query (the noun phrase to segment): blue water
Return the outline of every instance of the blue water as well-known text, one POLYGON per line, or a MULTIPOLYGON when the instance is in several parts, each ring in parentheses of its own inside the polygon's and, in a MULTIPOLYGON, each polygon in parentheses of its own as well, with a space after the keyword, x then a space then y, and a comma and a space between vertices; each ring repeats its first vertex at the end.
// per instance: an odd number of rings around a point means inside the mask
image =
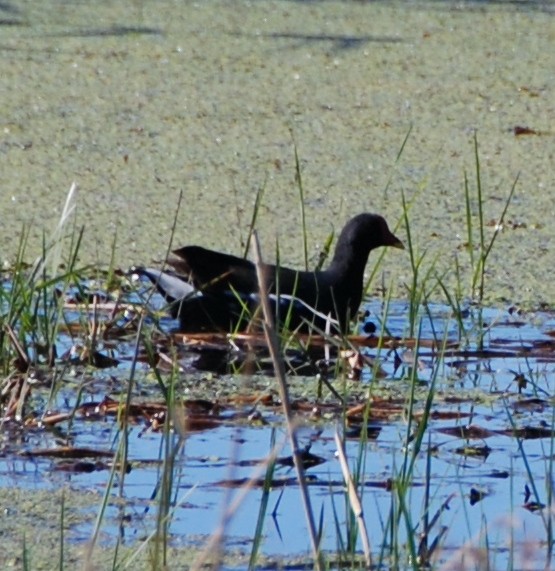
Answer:
MULTIPOLYGON (((400 475, 407 451, 411 457, 413 442, 406 449, 409 376, 416 362, 418 383, 424 388, 434 383, 437 396, 431 412, 460 414, 460 418, 430 418, 406 500, 412 526, 399 525, 400 545, 404 545, 410 533, 418 541, 425 509, 426 485, 429 481, 429 519, 435 514, 449 497, 449 509, 443 510, 430 533, 430 542, 445 525, 440 562, 457 561, 458 550, 467 544, 478 546, 489 545, 492 568, 507 567, 509 542, 524 546, 517 553, 524 551, 529 542, 546 540, 549 512, 531 512, 525 508, 525 490, 535 484, 539 501, 546 504, 552 480, 553 439, 548 437, 522 440, 494 431, 510 431, 513 425, 549 429, 554 425, 553 384, 555 377, 555 356, 552 333, 555 321, 550 314, 516 315, 489 309, 482 312, 479 320, 489 328, 482 341, 487 354, 477 352, 481 332, 474 309, 463 319, 464 335, 448 307, 433 306, 423 315, 421 337, 453 341, 464 338, 465 353, 449 354, 441 360, 429 347, 421 347, 415 360, 413 348, 397 349, 397 361, 392 350, 366 350, 369 355, 379 359, 386 378, 371 383, 371 368, 365 369, 362 382, 378 394, 384 386, 406 400, 405 413, 372 424, 380 429, 377 437, 361 445, 359 440, 347 440, 346 449, 352 471, 362 457, 361 494, 371 544, 376 551, 387 538, 384 531, 393 506, 398 506, 398 496, 386 488, 387 481, 400 475), (441 430, 469 425, 493 432, 469 441, 441 430), (490 448, 488 457, 463 455, 456 450, 466 445, 490 448), (469 499, 473 487, 485 496, 473 506, 469 499), (519 390, 514 375, 521 372, 529 382, 519 390), (531 403, 529 407, 517 408, 523 401, 531 403)), ((176 460, 174 495, 176 505, 170 528, 174 545, 202 545, 219 525, 223 511, 241 489, 222 486, 222 481, 253 477, 258 467, 240 462, 263 460, 269 455, 273 433, 282 457, 290 454, 285 430, 275 409, 261 406, 257 409, 268 424, 235 426, 231 419, 220 427, 187 434, 176 460)), ((322 547, 333 554, 339 537, 345 538, 347 528, 341 471, 336 456, 335 423, 314 423, 303 417, 299 431, 300 444, 326 461, 308 470, 312 480, 309 489, 316 520, 323 514, 322 547)), ((149 534, 156 527, 156 504, 151 501, 160 482, 163 436, 140 425, 130 428, 129 457, 133 467, 122 485, 131 519, 125 523, 124 542, 133 543, 149 534)), ((108 469, 82 475, 60 471, 57 459, 21 457, 21 451, 57 446, 53 433, 37 429, 28 433, 22 446, 10 445, 0 461, 0 485, 47 489, 67 485, 74 489, 95 488, 102 494, 109 477, 108 469)), ((267 555, 296 556, 310 555, 310 543, 297 485, 273 488, 264 522, 262 552, 267 555)), ((226 544, 249 553, 260 507, 261 488, 249 490, 227 529, 226 544)), ((76 422, 72 428, 73 445, 113 451, 118 438, 117 426, 112 416, 102 420, 76 422)), ((389 307, 386 327, 393 336, 407 335, 407 304, 396 303, 389 307)), ((115 539, 121 531, 117 523, 120 512, 110 507, 105 518, 103 532, 115 539)), ((59 408, 69 407, 76 388, 70 385, 57 396, 59 408)), ((94 386, 100 387, 109 376, 119 374, 116 369, 98 373, 94 386)), ((292 469, 278 466, 273 478, 295 477, 292 469)), ((372 304, 370 318, 380 324, 380 304, 372 304)), ((73 531, 79 538, 88 535, 82 526, 73 531)), ((538 557, 540 569, 544 548, 533 551, 538 557)), ((85 399, 100 400, 101 396, 93 391, 85 399)), ((415 413, 423 409, 422 397, 415 406, 415 413)))

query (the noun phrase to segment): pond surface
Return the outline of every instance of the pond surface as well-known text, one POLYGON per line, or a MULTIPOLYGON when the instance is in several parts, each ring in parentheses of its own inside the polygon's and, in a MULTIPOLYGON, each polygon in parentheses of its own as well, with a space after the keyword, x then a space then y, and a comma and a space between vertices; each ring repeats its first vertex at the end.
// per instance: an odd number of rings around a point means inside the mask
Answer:
MULTIPOLYGON (((0 194, 2 262, 14 263, 23 224, 29 225, 27 262, 41 253, 44 231, 57 225, 68 189, 75 180, 78 190, 75 226, 86 225, 80 252, 82 262, 105 266, 114 254, 116 265, 147 264, 165 256, 172 234, 175 247, 194 243, 240 255, 258 189, 266 188, 257 222, 265 252, 273 254, 278 240, 283 262, 300 268, 303 264, 299 188, 296 178, 294 143, 300 160, 306 212, 309 255, 315 260, 327 236, 354 214, 369 211, 382 214, 393 228, 402 217, 402 195, 411 203, 411 233, 417 250, 428 253, 424 263, 450 268, 467 240, 463 175, 475 186, 474 132, 478 132, 485 220, 497 220, 517 174, 519 179, 504 231, 490 257, 488 301, 520 303, 530 307, 553 303, 551 238, 554 139, 552 125, 555 97, 554 3, 546 1, 504 2, 397 1, 345 2, 131 0, 92 3, 51 0, 0 3, 0 94, 0 156, 4 183, 0 194), (410 135, 399 160, 397 156, 409 131, 410 135), (176 213, 180 190, 184 199, 176 213)), ((388 279, 403 297, 409 268, 399 255, 388 255, 388 279)))
MULTIPOLYGON (((360 470, 360 492, 374 558, 387 540, 388 518, 398 501, 393 482, 400 480, 407 459, 415 462, 404 499, 411 526, 399 526, 399 545, 405 545, 411 535, 418 544, 426 521, 438 513, 438 519, 429 529, 429 542, 442 535, 435 557, 449 566, 464 557, 467 565, 480 555, 464 546, 488 547, 491 568, 505 568, 511 555, 524 557, 533 546, 534 560, 527 559, 527 569, 544 568, 552 512, 544 506, 551 501, 555 414, 552 385, 555 373, 555 316, 548 313, 523 313, 468 307, 458 321, 449 307, 436 305, 420 310, 420 342, 416 346, 409 334, 407 302, 390 302, 383 320, 384 304, 373 300, 367 307, 378 334, 387 328, 390 347, 360 349, 374 362, 363 367, 360 381, 349 381, 343 368, 328 378, 338 395, 324 387, 317 397, 318 378, 289 376, 300 441, 320 463, 307 469, 309 491, 316 518, 323 517, 322 547, 332 555, 341 540, 347 542, 347 505, 334 435, 336 430, 346 436, 346 451, 352 471, 360 470), (430 390, 434 398, 419 452, 413 456, 418 427, 430 390), (361 437, 362 413, 342 414, 343 405, 351 411, 370 400, 367 438, 361 437), (407 424, 411 405, 414 422, 407 424)), ((197 356, 209 347, 189 344, 178 348, 177 362, 188 367, 176 380, 180 393, 204 410, 191 412, 189 430, 164 435, 146 408, 163 402, 147 365, 139 363, 131 403, 145 406, 144 412, 133 415, 128 444, 129 473, 116 479, 101 529, 101 545, 110 547, 116 540, 133 547, 156 528, 156 505, 153 500, 162 482, 162 460, 167 445, 176 449, 169 544, 173 546, 202 546, 219 525, 223 511, 251 478, 256 479, 227 528, 225 546, 249 555, 261 505, 266 458, 275 445, 278 460, 274 473, 267 511, 263 514, 262 554, 290 561, 310 556, 310 544, 294 471, 274 377, 259 373, 254 375, 195 372, 188 354, 197 356)), ((134 341, 122 341, 109 354, 120 359, 120 366, 92 371, 60 360, 54 410, 61 415, 79 409, 69 425, 67 420, 27 429, 6 421, 0 463, 0 485, 33 491, 66 489, 97 493, 99 505, 110 477, 111 458, 122 438, 114 414, 104 396, 119 400, 126 385, 134 341), (68 443, 75 452, 55 456, 68 443), (108 453, 106 458, 96 457, 90 450, 108 453), (89 449, 82 459, 76 451, 89 449)), ((78 544, 92 535, 92 522, 70 525, 66 537, 78 544)), ((36 387, 31 401, 38 414, 54 415, 45 411, 49 390, 36 387)), ((174 323, 163 320, 163 328, 169 330, 174 323)), ((89 513, 96 513, 98 504, 92 503, 89 513)))

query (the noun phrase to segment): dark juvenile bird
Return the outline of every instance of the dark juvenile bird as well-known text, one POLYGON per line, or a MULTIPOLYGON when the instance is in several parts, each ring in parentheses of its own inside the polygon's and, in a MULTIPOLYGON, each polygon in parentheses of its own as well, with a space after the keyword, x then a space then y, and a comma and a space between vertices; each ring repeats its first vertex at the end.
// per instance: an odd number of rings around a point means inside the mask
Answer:
MULTIPOLYGON (((263 263, 268 290, 278 324, 294 329, 306 330, 313 324, 323 330, 329 319, 340 332, 347 332, 350 320, 355 317, 362 299, 364 272, 370 251, 381 246, 390 246, 403 249, 403 244, 389 229, 384 218, 376 214, 362 213, 349 220, 339 236, 333 258, 327 269, 322 271, 301 271, 263 263)), ((196 246, 187 246, 174 251, 168 262, 177 271, 167 272, 149 268, 135 268, 133 272, 147 277, 171 305, 172 315, 180 318, 180 330, 191 332, 245 329, 259 304, 258 284, 255 265, 248 260, 196 246)))

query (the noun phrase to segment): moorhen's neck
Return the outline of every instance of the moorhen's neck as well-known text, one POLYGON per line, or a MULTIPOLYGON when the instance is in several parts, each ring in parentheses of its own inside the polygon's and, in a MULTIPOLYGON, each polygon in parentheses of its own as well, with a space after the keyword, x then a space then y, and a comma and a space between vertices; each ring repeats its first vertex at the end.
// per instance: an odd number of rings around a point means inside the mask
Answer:
POLYGON ((327 269, 329 273, 335 274, 338 278, 343 279, 362 281, 363 276, 371 248, 363 244, 353 244, 349 242, 341 241, 341 238, 338 243, 332 260, 327 269))

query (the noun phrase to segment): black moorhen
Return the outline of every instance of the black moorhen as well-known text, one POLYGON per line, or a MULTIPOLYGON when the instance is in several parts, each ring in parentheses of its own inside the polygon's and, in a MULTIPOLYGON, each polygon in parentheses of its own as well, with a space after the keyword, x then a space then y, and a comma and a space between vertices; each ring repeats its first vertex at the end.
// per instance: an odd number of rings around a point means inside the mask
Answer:
MULTIPOLYGON (((403 249, 403 243, 390 231, 384 218, 376 214, 362 213, 349 220, 340 234, 332 261, 325 271, 300 271, 268 264, 263 265, 277 323, 290 329, 308 330, 312 324, 323 330, 329 320, 340 332, 348 332, 350 319, 356 316, 362 297, 364 271, 370 251, 381 246, 390 246, 403 249)), ((134 273, 147 277, 171 305, 172 316, 180 318, 180 330, 186 332, 217 331, 230 331, 246 328, 259 304, 258 285, 255 265, 248 260, 196 246, 187 246, 174 251, 168 262, 177 272, 168 272, 142 267, 133 269, 134 273)))

